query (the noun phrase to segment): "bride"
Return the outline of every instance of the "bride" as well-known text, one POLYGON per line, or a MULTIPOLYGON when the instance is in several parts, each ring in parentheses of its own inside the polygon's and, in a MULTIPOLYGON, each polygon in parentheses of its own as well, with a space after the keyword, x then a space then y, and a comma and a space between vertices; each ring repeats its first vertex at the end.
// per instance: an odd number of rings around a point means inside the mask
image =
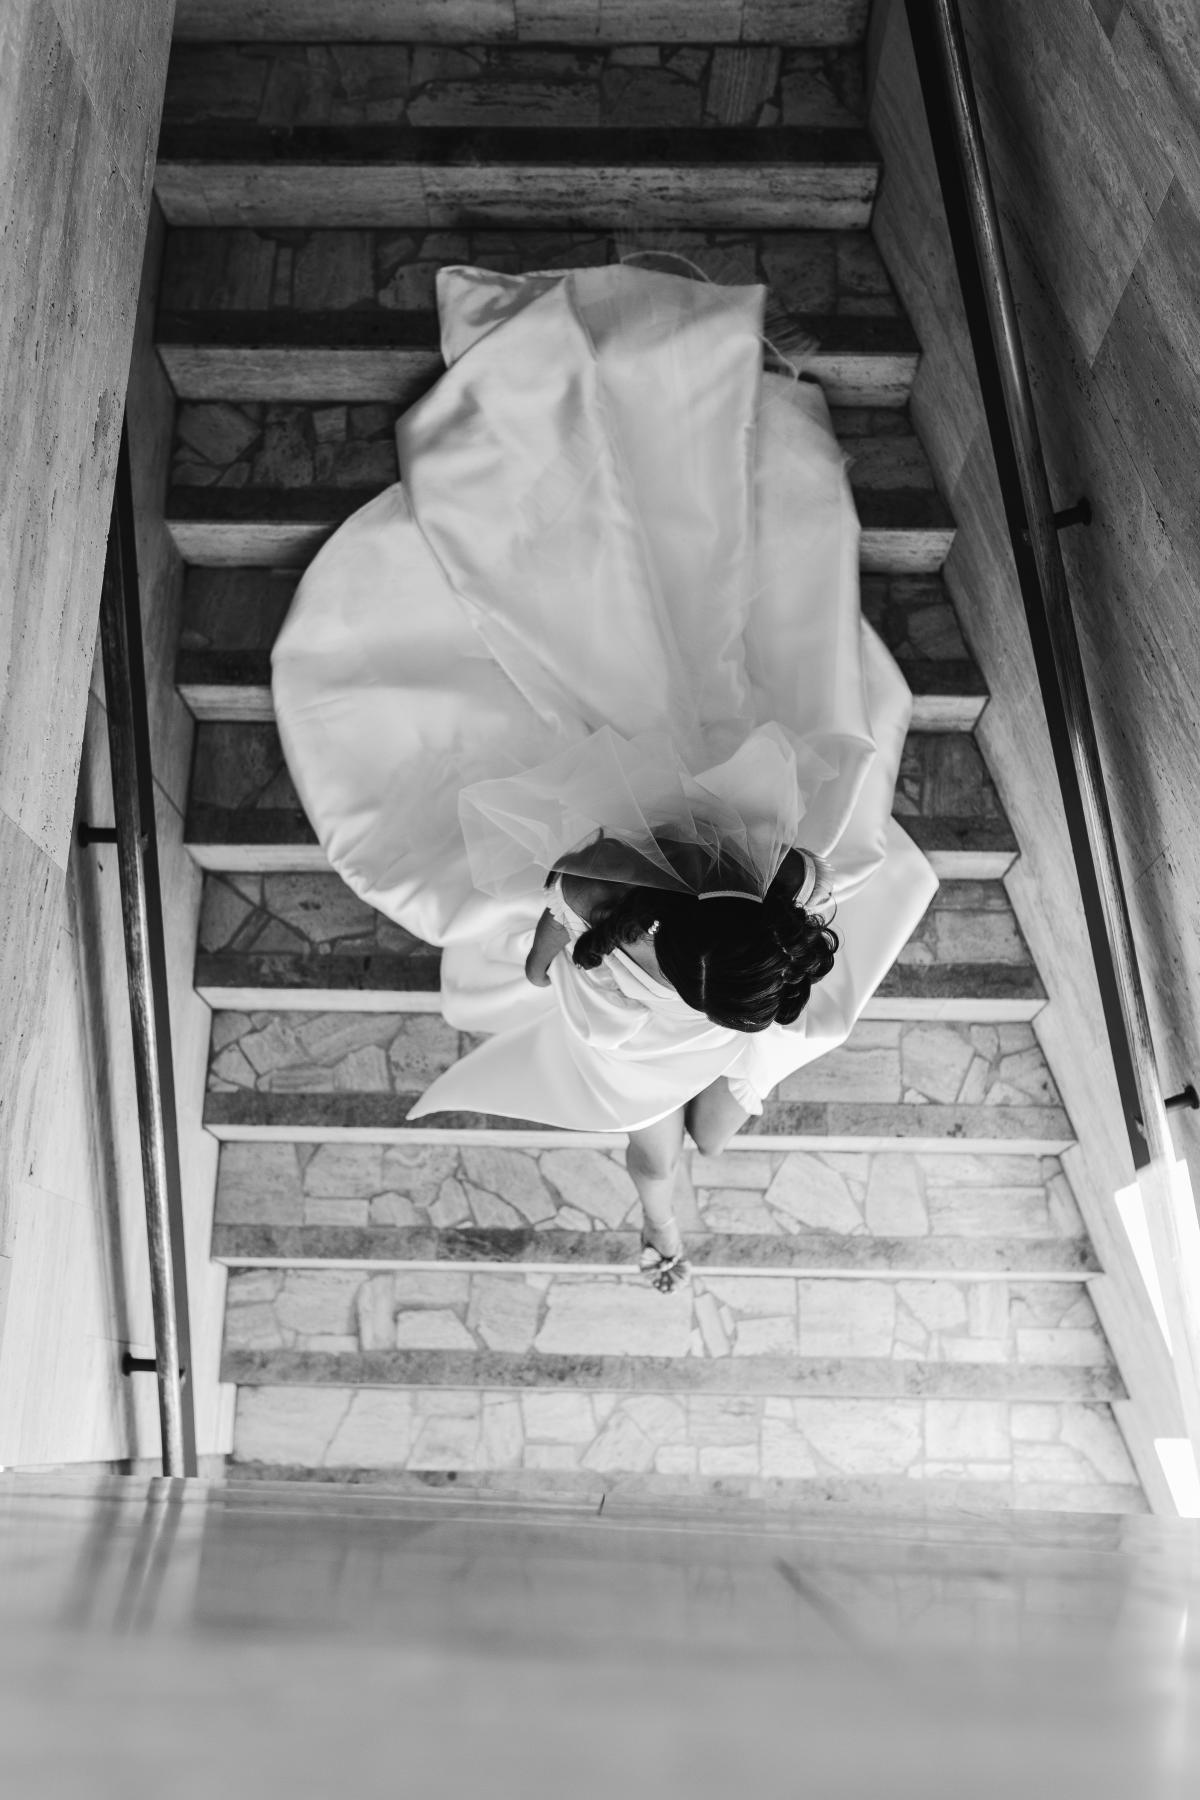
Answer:
POLYGON ((842 1042, 933 896, 937 879, 890 812, 911 701, 901 674, 858 610, 858 520, 824 400, 815 384, 763 370, 763 291, 619 265, 515 277, 462 266, 440 271, 438 300, 446 375, 397 425, 401 479, 339 529, 307 571, 274 652, 274 708, 295 786, 332 865, 361 897, 442 951, 442 1009, 450 1024, 487 1040, 432 1084, 408 1116, 464 1111, 628 1137, 627 1165, 644 1210, 643 1269, 666 1292, 688 1277, 670 1197, 686 1131, 705 1154, 720 1152, 782 1078, 842 1042))

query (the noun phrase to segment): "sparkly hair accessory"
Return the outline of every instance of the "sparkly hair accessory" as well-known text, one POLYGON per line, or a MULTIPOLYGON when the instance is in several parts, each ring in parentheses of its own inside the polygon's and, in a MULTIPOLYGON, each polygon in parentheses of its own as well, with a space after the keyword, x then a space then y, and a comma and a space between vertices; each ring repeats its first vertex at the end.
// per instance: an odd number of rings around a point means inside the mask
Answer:
POLYGON ((724 897, 744 899, 759 904, 763 904, 763 896, 743 890, 723 889, 706 890, 698 895, 697 899, 701 901, 712 898, 720 898, 724 897))
POLYGON ((819 871, 817 860, 810 854, 805 854, 806 874, 794 897, 793 904, 798 909, 802 909, 812 896, 817 884, 819 871))

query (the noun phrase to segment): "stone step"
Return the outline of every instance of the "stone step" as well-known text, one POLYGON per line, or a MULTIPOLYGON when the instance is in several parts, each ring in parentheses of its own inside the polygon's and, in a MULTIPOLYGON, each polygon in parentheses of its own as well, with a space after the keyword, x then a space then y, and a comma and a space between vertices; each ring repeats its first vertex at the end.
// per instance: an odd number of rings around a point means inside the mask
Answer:
MULTIPOLYGON (((397 409, 384 403, 320 406, 279 403, 196 402, 180 408, 167 509, 167 526, 185 562, 212 565, 303 566, 332 530, 398 477, 394 432, 397 409)), ((860 564, 864 571, 903 574, 936 573, 953 542, 953 521, 905 415, 889 408, 838 408, 833 415, 834 426, 851 460, 851 480, 862 526, 860 564)))
MULTIPOLYGON (((437 1011, 440 954, 357 898, 336 874, 205 876, 195 973, 196 990, 212 1007, 245 1011, 268 1010, 437 1011)), ((865 1016, 877 1018, 960 1018, 986 1022, 1035 1017, 1045 995, 1001 883, 944 883, 913 937, 881 984, 865 1016)))
MULTIPOLYGON (((329 867, 295 793, 273 723, 212 722, 197 725, 185 840, 195 861, 205 869, 241 873, 325 872, 329 867)), ((1013 863, 1017 846, 974 738, 965 733, 912 732, 905 744, 893 812, 930 859, 940 878, 951 880, 989 881, 1001 878, 1013 863)))
MULTIPOLYGON (((794 1148, 796 1139, 831 1150, 880 1148, 903 1141, 910 1149, 996 1148, 1016 1152, 1057 1154, 1072 1142, 1070 1125, 1031 1026, 859 1021, 845 1045, 784 1079, 740 1136, 744 1147, 794 1148)), ((217 1137, 274 1137, 293 1141, 358 1140, 526 1144, 591 1143, 593 1134, 565 1133, 528 1121, 444 1112, 408 1126, 406 1113, 431 1080, 465 1054, 476 1042, 434 1014, 279 1012, 215 1015, 204 1120, 217 1137)))
POLYGON ((756 127, 813 130, 861 128, 865 122, 862 49, 857 46, 767 46, 753 51, 709 42, 684 48, 672 43, 642 45, 474 43, 375 43, 368 47, 329 41, 336 22, 330 17, 314 43, 230 42, 173 47, 164 97, 163 130, 255 127, 264 130, 331 128, 347 135, 382 126, 391 130, 536 128, 544 130, 685 130, 756 127))
POLYGON ((462 228, 468 225, 611 229, 633 216, 642 227, 779 227, 842 230, 867 228, 879 178, 879 159, 869 136, 858 127, 802 128, 414 128, 386 125, 273 127, 222 120, 212 125, 163 127, 155 173, 155 192, 168 224, 179 226, 462 228))
POLYGON ((908 400, 919 350, 869 233, 672 231, 666 234, 326 231, 274 233, 236 230, 172 230, 167 237, 157 327, 157 348, 178 395, 188 399, 386 401, 409 405, 442 370, 435 302, 435 273, 447 264, 469 264, 510 273, 608 263, 634 250, 672 252, 659 266, 685 273, 688 263, 718 282, 761 283, 772 291, 771 338, 778 349, 799 357, 836 406, 902 406, 908 400))
POLYGON ((866 29, 869 0, 457 0, 450 6, 443 0, 175 0, 174 41, 296 41, 307 44, 334 37, 339 43, 364 42, 372 46, 386 42, 471 43, 514 42, 667 46, 685 44, 836 46, 862 43, 866 29))
POLYGON ((233 1454, 240 1476, 250 1464, 267 1480, 320 1472, 328 1479, 416 1487, 442 1481, 495 1495, 663 1501, 675 1497, 751 1500, 783 1506, 915 1509, 942 1504, 1063 1511, 1142 1512, 1146 1504, 1108 1403, 904 1398, 880 1399, 569 1391, 264 1385, 243 1388, 238 1395, 233 1454))
MULTIPOLYGON (((624 1150, 608 1141, 602 1148, 562 1147, 541 1150, 458 1144, 229 1141, 219 1153, 213 1254, 224 1263, 501 1266, 589 1269, 632 1268, 638 1257, 639 1205, 624 1166, 624 1150)), ((900 1147, 851 1152, 765 1151, 752 1145, 712 1157, 685 1153, 673 1200, 692 1262, 708 1273, 783 1270, 896 1277, 965 1274, 977 1279, 1017 1276, 1077 1281, 1098 1270, 1068 1181, 1057 1158, 961 1149, 936 1154, 900 1147)))
MULTIPOLYGON (((287 571, 192 566, 186 573, 183 622, 176 668, 176 685, 197 720, 265 721, 273 717, 270 692, 270 653, 299 578, 287 571)), ((987 699, 984 681, 967 650, 939 578, 866 576, 863 581, 863 614, 876 626, 904 672, 914 695, 913 726, 921 730, 971 730, 987 699)))
POLYGON ((634 1270, 576 1271, 338 1268, 233 1268, 228 1282, 222 1379, 248 1385, 325 1385, 842 1395, 849 1397, 923 1396, 966 1399, 1113 1400, 1124 1395, 1089 1295, 1079 1282, 808 1276, 785 1272, 721 1275, 706 1269, 683 1291, 664 1297, 634 1270))

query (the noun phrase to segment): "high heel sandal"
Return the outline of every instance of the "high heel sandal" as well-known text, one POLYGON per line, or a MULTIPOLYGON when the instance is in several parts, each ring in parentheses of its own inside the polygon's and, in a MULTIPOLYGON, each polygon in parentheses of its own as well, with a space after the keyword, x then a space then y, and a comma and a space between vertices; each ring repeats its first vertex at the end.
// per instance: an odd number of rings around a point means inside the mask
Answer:
POLYGON ((677 1225, 672 1221, 673 1228, 680 1241, 680 1249, 672 1255, 662 1252, 651 1240, 648 1228, 642 1227, 639 1269, 648 1276, 651 1285, 659 1292, 667 1294, 687 1286, 691 1279, 691 1266, 684 1253, 681 1234, 677 1225))

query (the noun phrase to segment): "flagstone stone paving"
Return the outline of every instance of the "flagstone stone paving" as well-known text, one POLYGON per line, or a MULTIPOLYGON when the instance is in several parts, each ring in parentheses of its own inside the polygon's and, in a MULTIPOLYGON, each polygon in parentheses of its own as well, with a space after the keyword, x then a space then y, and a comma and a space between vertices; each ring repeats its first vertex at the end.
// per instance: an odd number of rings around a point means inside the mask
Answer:
MULTIPOLYGON (((214 721, 198 725, 188 816, 188 842, 195 844, 222 843, 220 833, 238 831, 237 842, 306 844, 315 841, 288 772, 274 723, 214 721)), ((972 735, 962 732, 910 732, 903 750, 893 811, 913 832, 938 839, 932 850, 971 848, 978 840, 989 851, 1013 844, 997 791, 972 735)))
MULTIPOLYGON (((183 653, 269 652, 290 606, 299 578, 297 572, 221 567, 187 569, 180 648, 183 653)), ((969 654, 942 581, 936 577, 864 575, 861 582, 862 610, 901 664, 947 663, 957 668, 969 663, 969 654)), ((998 896, 988 904, 1006 905, 998 896)))
POLYGON ((1106 1404, 960 1400, 856 1400, 692 1393, 679 1395, 450 1389, 340 1389, 336 1387, 246 1387, 239 1397, 234 1453, 239 1461, 330 1468, 466 1473, 512 1471, 736 1478, 755 1496, 758 1482, 855 1478, 854 1497, 870 1505, 868 1477, 968 1484, 1001 1504, 1032 1506, 1080 1502, 1094 1510, 1141 1511, 1146 1509, 1123 1442, 1106 1404))
MULTIPOLYGON (((179 407, 171 475, 173 486, 290 490, 316 488, 341 490, 382 489, 399 479, 394 430, 399 409, 391 404, 267 402, 202 401, 179 407)), ((935 484, 925 456, 901 412, 890 408, 837 408, 834 423, 839 437, 847 443, 854 489, 933 493, 935 484)))
POLYGON ((861 124, 865 113, 861 56, 855 50, 650 44, 593 48, 454 44, 177 45, 171 59, 164 105, 164 125, 173 126, 232 121, 266 127, 593 127, 802 126, 820 128, 861 124))
POLYGON ((469 264, 508 273, 604 264, 634 252, 672 252, 689 260, 712 281, 766 285, 776 305, 789 315, 902 321, 901 308, 873 242, 866 232, 695 230, 671 226, 644 233, 631 224, 627 231, 371 230, 181 229, 168 234, 160 304, 167 312, 219 311, 325 313, 375 311, 432 315, 436 309, 436 276, 444 265, 469 264))
MULTIPOLYGON (((197 984, 263 986, 283 977, 291 988, 349 985, 386 990, 390 982, 411 988, 419 975, 431 991, 437 988, 438 953, 361 900, 333 872, 250 875, 208 873, 205 879, 199 930, 197 984)), ((998 882, 946 882, 897 960, 900 966, 917 970, 969 964, 1028 970, 1031 961, 1003 888, 998 882)))
MULTIPOLYGON (((433 1014, 256 1012, 247 1014, 229 1011, 214 1019, 209 1092, 418 1094, 477 1042, 433 1014)), ((1057 1106, 1058 1093, 1031 1026, 1023 1022, 993 1025, 865 1020, 856 1025, 845 1045, 783 1079, 776 1091, 781 1100, 874 1102, 888 1105, 1057 1106)))
MULTIPOLYGON (((229 1280, 225 1351, 295 1350, 337 1358, 387 1350, 500 1352, 513 1356, 726 1360, 752 1358, 883 1359, 910 1363, 1059 1365, 1108 1371, 1112 1361, 1087 1291, 1077 1282, 804 1278, 784 1274, 699 1277, 695 1286, 668 1298, 621 1275, 439 1270, 281 1269, 233 1270, 229 1280)), ((587 1370, 579 1366, 573 1380, 587 1382, 587 1370)))
MULTIPOLYGON (((638 1221, 637 1199, 624 1167, 624 1149, 558 1148, 542 1150, 485 1145, 420 1145, 229 1142, 221 1146, 216 1213, 217 1225, 531 1230, 539 1235, 633 1233, 638 1221)), ((775 1238, 827 1233, 840 1239, 1001 1238, 1082 1242, 1084 1225, 1057 1156, 886 1151, 855 1153, 737 1149, 719 1157, 685 1156, 677 1182, 675 1208, 684 1231, 775 1238)), ((629 1242, 620 1251, 632 1261, 629 1242)))

